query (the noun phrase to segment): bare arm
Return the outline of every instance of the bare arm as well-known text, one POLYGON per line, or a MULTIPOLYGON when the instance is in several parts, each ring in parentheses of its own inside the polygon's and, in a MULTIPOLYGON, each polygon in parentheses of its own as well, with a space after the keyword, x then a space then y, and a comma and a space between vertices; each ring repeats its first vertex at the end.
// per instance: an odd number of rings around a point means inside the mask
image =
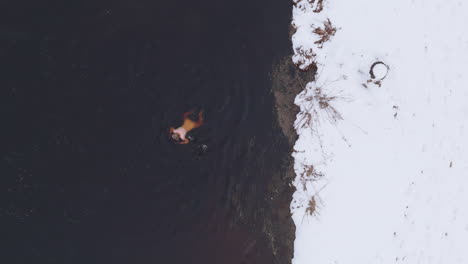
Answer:
POLYGON ((195 128, 196 128, 202 125, 204 120, 203 114, 203 110, 201 110, 198 115, 198 120, 199 121, 195 122, 195 128))
POLYGON ((194 113, 195 110, 193 109, 189 111, 184 113, 183 115, 183 119, 185 120, 188 119, 188 116, 193 113, 194 113))

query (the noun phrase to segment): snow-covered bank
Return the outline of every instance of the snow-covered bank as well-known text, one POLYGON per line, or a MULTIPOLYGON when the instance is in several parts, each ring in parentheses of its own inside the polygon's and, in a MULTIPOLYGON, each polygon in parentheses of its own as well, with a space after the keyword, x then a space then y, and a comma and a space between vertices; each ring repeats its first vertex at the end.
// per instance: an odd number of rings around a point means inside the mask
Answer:
POLYGON ((434 0, 430 2, 420 0, 408 1, 360 0, 356 1, 336 0, 325 1, 321 11, 320 1, 297 1, 293 10, 293 25, 297 30, 293 37, 293 43, 296 53, 292 60, 301 68, 306 69, 314 60, 317 64, 317 76, 295 100, 302 109, 295 122, 299 135, 295 148, 296 191, 291 208, 297 228, 293 264, 309 263, 468 263, 468 252, 463 247, 468 244, 468 207, 462 205, 468 202, 468 140, 465 135, 468 124, 468 22, 468 4, 461 1, 434 0), (370 73, 371 67, 375 62, 384 62, 375 65, 373 79, 370 73))

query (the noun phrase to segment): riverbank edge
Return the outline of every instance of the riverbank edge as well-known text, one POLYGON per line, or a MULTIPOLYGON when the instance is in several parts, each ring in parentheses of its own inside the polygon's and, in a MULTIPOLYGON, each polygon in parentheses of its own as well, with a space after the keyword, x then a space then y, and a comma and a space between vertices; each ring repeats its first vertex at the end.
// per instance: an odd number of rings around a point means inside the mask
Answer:
POLYGON ((285 56, 277 61, 273 66, 271 74, 272 91, 274 98, 274 111, 279 129, 282 133, 288 145, 289 152, 283 154, 281 169, 272 178, 268 185, 268 189, 271 196, 269 203, 271 215, 265 219, 264 228, 264 232, 267 236, 269 240, 271 249, 274 256, 278 263, 291 263, 294 252, 294 244, 296 228, 291 216, 290 206, 295 188, 292 183, 296 176, 294 169, 294 159, 292 155, 294 145, 298 137, 297 133, 294 127, 294 123, 299 112, 299 107, 294 104, 295 97, 304 89, 304 84, 310 82, 313 78, 314 74, 311 72, 303 72, 298 70, 292 61, 290 56, 285 56))

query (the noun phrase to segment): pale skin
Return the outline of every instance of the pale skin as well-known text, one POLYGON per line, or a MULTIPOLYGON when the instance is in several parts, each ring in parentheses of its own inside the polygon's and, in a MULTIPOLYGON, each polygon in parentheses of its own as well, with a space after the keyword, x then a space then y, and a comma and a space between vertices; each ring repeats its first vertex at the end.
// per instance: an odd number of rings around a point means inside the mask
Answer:
POLYGON ((186 144, 190 142, 190 140, 186 138, 187 133, 191 131, 193 129, 200 127, 203 123, 203 111, 200 111, 198 115, 198 121, 194 121, 189 118, 189 115, 193 113, 195 111, 193 110, 190 111, 183 114, 183 125, 175 129, 171 127, 169 132, 170 132, 172 139, 173 139, 179 144, 186 144), (179 139, 181 140, 183 141, 179 141, 179 139))

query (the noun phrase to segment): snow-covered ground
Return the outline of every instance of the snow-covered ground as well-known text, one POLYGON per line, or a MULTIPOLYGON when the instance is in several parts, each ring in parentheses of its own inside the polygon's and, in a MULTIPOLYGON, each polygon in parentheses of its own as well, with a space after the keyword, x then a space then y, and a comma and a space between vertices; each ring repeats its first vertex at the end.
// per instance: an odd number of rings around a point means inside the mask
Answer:
POLYGON ((300 136, 295 146, 296 191, 291 207, 297 229, 293 264, 441 263, 445 264, 468 263, 468 139, 466 135, 468 131, 468 2, 459 0, 325 0, 321 11, 320 0, 297 0, 293 12, 293 24, 297 30, 293 36, 294 62, 303 69, 315 60, 318 68, 315 82, 310 83, 295 100, 301 109, 295 124, 300 136), (383 62, 375 64, 372 79, 369 70, 375 62, 383 62), (324 28, 329 18, 328 34, 324 28))

